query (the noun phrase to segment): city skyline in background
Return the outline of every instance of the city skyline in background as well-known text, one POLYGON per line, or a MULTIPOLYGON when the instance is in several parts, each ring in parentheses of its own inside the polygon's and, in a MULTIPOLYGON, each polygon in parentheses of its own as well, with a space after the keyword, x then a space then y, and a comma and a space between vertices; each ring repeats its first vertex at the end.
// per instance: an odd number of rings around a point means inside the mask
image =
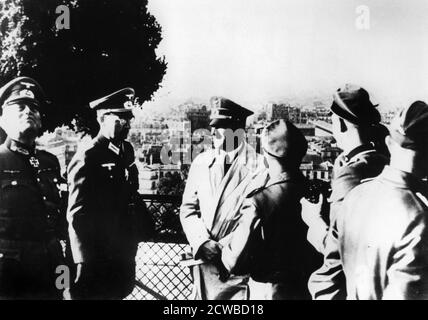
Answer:
MULTIPOLYGON (((161 88, 154 95, 152 101, 143 103, 143 108, 138 110, 128 138, 135 150, 138 162, 141 193, 166 192, 161 181, 166 173, 175 175, 170 184, 182 186, 186 178, 182 171, 194 159, 188 153, 198 149, 204 136, 196 131, 205 128, 205 136, 210 135, 209 124, 211 109, 209 102, 211 96, 222 95, 255 112, 247 121, 248 129, 258 131, 271 121, 278 119, 287 119, 294 123, 307 138, 309 147, 300 168, 306 177, 330 181, 333 161, 340 152, 332 136, 329 111, 334 91, 346 83, 356 83, 368 90, 373 103, 378 104, 384 124, 388 124, 397 109, 407 106, 415 100, 428 100, 428 63, 424 56, 428 53, 428 43, 422 40, 428 36, 428 3, 416 0, 410 8, 403 1, 393 0, 351 1, 327 0, 322 2, 313 0, 291 1, 270 0, 266 3, 254 0, 215 1, 179 0, 149 0, 149 9, 162 27, 163 38, 157 51, 158 56, 165 56, 168 66, 161 88), (356 26, 359 5, 369 9, 369 30, 359 30, 356 26)), ((64 127, 42 137, 39 141, 59 158, 63 171, 82 138, 77 133, 64 127)), ((256 149, 261 147, 258 141, 256 149)))
POLYGON ((401 0, 342 1, 338 0, 318 1, 314 0, 292 1, 271 0, 266 2, 254 0, 217 1, 177 0, 150 0, 149 9, 161 25, 163 38, 157 52, 164 56, 169 65, 160 90, 154 93, 153 100, 143 104, 145 112, 166 111, 189 100, 206 104, 212 95, 223 95, 255 111, 268 102, 288 102, 294 105, 306 105, 313 99, 328 101, 335 90, 345 83, 355 83, 367 88, 373 100, 384 111, 403 107, 415 100, 428 100, 428 44, 425 40, 428 35, 428 2, 421 0, 414 0, 411 7, 401 0), (359 30, 355 23, 360 15, 357 10, 360 5, 369 8, 369 30, 359 30))

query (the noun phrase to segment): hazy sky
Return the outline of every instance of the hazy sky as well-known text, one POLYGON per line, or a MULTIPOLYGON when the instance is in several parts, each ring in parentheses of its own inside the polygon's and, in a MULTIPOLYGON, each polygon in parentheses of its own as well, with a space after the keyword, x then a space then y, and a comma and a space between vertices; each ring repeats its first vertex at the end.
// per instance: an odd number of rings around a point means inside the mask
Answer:
POLYGON ((373 100, 385 108, 404 105, 415 99, 428 99, 428 0, 422 0, 248 0, 149 0, 149 9, 163 28, 163 39, 158 50, 158 55, 164 55, 168 63, 168 69, 161 87, 148 107, 166 107, 180 103, 191 97, 207 100, 211 95, 223 95, 251 108, 261 103, 289 96, 303 96, 309 94, 330 95, 341 83, 352 82, 362 85, 371 93, 373 100), (360 16, 355 10, 361 4, 369 7, 370 30, 359 30, 356 26, 356 19, 360 16))

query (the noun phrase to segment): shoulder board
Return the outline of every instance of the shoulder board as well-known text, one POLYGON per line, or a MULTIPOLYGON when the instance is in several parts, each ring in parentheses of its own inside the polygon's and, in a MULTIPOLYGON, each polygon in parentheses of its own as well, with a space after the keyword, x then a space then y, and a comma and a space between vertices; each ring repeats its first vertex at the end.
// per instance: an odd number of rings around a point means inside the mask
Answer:
POLYGON ((362 152, 354 156, 349 162, 352 163, 362 161, 367 162, 367 158, 372 156, 376 154, 378 152, 375 150, 369 150, 362 152))
POLYGON ((375 177, 369 177, 371 178, 366 178, 361 180, 360 183, 363 183, 371 181, 375 179, 375 177))
POLYGON ((418 192, 416 192, 416 195, 427 208, 428 206, 428 200, 422 193, 418 192))
POLYGON ((362 162, 367 162, 364 156, 360 155, 358 155, 354 157, 345 164, 348 166, 349 166, 362 162))

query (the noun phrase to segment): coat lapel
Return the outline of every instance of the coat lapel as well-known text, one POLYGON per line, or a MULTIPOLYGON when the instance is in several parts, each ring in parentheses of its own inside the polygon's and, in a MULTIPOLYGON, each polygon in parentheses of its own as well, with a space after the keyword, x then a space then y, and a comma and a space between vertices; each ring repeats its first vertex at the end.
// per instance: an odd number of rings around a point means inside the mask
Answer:
POLYGON ((226 175, 221 182, 213 207, 214 211, 212 215, 212 219, 210 225, 210 230, 217 234, 219 233, 214 231, 217 230, 216 225, 222 223, 222 219, 234 214, 236 204, 241 202, 239 200, 245 196, 245 190, 248 184, 249 183, 243 183, 244 179, 251 177, 256 170, 257 154, 246 144, 245 144, 233 162, 226 175), (256 159, 252 158, 252 154, 248 155, 252 150, 256 159), (228 198, 231 201, 230 205, 226 206, 228 198), (226 210, 222 212, 222 208, 226 210))
POLYGON ((220 187, 222 183, 223 173, 224 167, 223 169, 221 158, 221 153, 218 153, 217 150, 211 150, 211 157, 207 164, 208 176, 210 188, 210 192, 209 194, 211 198, 211 205, 208 212, 204 213, 204 219, 207 227, 211 228, 213 222, 214 216, 218 201, 220 187))
MULTIPOLYGON (((211 223, 211 227, 217 213, 220 204, 224 201, 223 197, 227 195, 226 188, 229 193, 231 189, 235 189, 238 184, 240 180, 239 173, 240 169, 237 161, 242 155, 242 150, 246 150, 245 145, 241 151, 231 164, 231 166, 226 174, 222 179, 218 189, 216 193, 214 204, 213 220, 211 223)), ((225 153, 219 158, 220 167, 222 171, 222 175, 224 175, 224 169, 225 153)))
POLYGON ((248 177, 248 175, 253 174, 258 171, 257 165, 259 165, 257 155, 254 150, 250 146, 246 144, 237 158, 236 158, 228 172, 231 176, 221 198, 219 199, 219 203, 218 207, 222 206, 228 198, 232 195, 234 195, 234 191, 240 186, 242 181, 248 177), (254 152, 254 154, 250 153, 254 152))
POLYGON ((221 156, 216 150, 212 150, 212 157, 209 163, 208 162, 209 179, 211 191, 211 195, 213 195, 215 199, 217 195, 223 176, 223 171, 224 169, 222 165, 221 156))
POLYGON ((226 200, 226 199, 230 197, 239 186, 242 181, 246 178, 249 173, 249 169, 245 166, 240 166, 235 159, 227 174, 224 180, 226 184, 225 184, 223 188, 222 193, 219 199, 217 208, 222 206, 226 200))

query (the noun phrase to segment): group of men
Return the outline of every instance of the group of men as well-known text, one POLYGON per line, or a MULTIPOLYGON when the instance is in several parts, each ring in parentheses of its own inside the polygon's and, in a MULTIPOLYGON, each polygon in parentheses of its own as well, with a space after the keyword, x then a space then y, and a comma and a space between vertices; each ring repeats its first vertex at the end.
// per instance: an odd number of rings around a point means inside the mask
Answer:
MULTIPOLYGON (((224 97, 213 97, 210 101, 212 108, 213 147, 202 153, 192 162, 180 210, 180 219, 192 251, 188 262, 193 280, 193 298, 198 299, 414 299, 428 298, 428 231, 427 227, 428 125, 428 105, 418 100, 401 111, 387 129, 381 123, 380 115, 365 89, 352 85, 346 85, 334 93, 331 108, 333 135, 343 152, 334 163, 331 195, 312 201, 307 200, 308 181, 299 169, 308 147, 305 136, 285 118, 268 124, 260 135, 263 156, 246 141, 245 124, 251 111, 224 97), (329 210, 327 219, 322 212, 329 210)), ((60 166, 54 155, 36 148, 36 138, 41 134, 47 99, 40 85, 30 77, 18 77, 0 88, 0 125, 7 136, 0 148, 0 299, 122 299, 132 292, 135 278, 135 257, 139 238, 136 215, 129 205, 137 195, 138 175, 133 148, 126 140, 132 118, 134 90, 127 87, 88 104, 96 113, 100 129, 98 135, 89 143, 81 145, 67 168, 68 199, 62 199, 60 166), (58 287, 57 266, 69 265, 72 279, 66 291, 58 287), (61 219, 66 209, 67 231, 61 230, 61 219), (66 239, 67 248, 61 246, 59 239, 66 239)))
MULTIPOLYGON (((301 132, 287 120, 277 120, 267 125, 260 135, 264 161, 246 142, 224 143, 230 136, 216 135, 215 149, 202 154, 192 162, 179 216, 192 249, 193 259, 190 263, 194 282, 194 298, 202 299, 428 299, 428 193, 426 180, 428 173, 428 105, 418 100, 397 114, 389 129, 381 124, 381 116, 366 90, 357 86, 348 84, 334 92, 331 110, 333 136, 343 152, 335 161, 329 198, 320 194, 317 201, 310 201, 308 182, 299 171, 300 163, 307 150, 307 143, 301 132)), ((214 106, 218 108, 210 125, 220 132, 243 129, 248 111, 228 99, 216 98, 214 106)))
POLYGON ((33 78, 19 77, 9 82, 0 89, 1 125, 7 136, 0 149, 0 299, 123 299, 133 291, 135 280, 135 258, 139 236, 134 212, 128 208, 138 190, 138 171, 135 164, 133 147, 125 140, 129 131, 132 112, 134 89, 125 88, 88 104, 96 113, 100 129, 98 135, 89 143, 81 145, 67 168, 68 188, 68 200, 61 198, 61 187, 62 179, 58 160, 54 155, 36 148, 36 138, 42 134, 42 124, 47 108, 47 100, 41 87, 33 78), (60 239, 67 241, 66 249, 61 244, 60 239), (69 271, 62 274, 65 265, 69 271))

